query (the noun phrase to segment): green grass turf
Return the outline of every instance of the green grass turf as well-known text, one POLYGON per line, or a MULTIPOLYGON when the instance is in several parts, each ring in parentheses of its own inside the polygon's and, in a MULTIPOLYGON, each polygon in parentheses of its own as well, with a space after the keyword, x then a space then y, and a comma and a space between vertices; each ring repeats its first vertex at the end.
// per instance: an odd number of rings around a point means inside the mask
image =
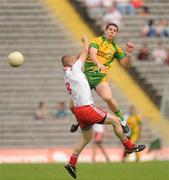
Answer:
MULTIPOLYGON (((163 162, 153 161, 155 162, 133 163, 111 163, 107 164, 105 163, 87 164, 79 163, 77 171, 77 180, 169 180, 169 161, 163 162)), ((0 180, 70 180, 72 179, 67 172, 63 167, 63 164, 14 164, 12 165, 4 164, 0 166, 0 180)))

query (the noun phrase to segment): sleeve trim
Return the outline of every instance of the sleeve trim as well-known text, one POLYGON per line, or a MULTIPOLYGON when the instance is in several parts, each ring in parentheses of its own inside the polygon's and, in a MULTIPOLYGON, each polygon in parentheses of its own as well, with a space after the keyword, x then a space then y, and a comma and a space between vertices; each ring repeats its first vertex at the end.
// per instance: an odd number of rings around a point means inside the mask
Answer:
POLYGON ((126 57, 126 56, 123 52, 122 54, 118 54, 118 57, 115 57, 119 60, 120 60, 126 57))
POLYGON ((99 49, 99 47, 96 43, 92 43, 91 42, 90 47, 95 47, 93 48, 99 49))

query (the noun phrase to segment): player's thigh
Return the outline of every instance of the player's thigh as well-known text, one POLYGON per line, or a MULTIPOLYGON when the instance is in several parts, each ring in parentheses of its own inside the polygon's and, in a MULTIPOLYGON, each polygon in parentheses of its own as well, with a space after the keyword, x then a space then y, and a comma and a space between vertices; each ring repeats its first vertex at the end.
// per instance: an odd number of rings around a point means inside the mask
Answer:
POLYGON ((82 135, 84 140, 86 141, 90 141, 92 138, 93 133, 92 128, 92 126, 90 126, 90 127, 86 129, 82 129, 82 135))
POLYGON ((96 91, 98 95, 102 97, 104 99, 111 99, 112 97, 112 92, 110 87, 108 83, 109 82, 103 81, 105 82, 100 82, 96 87, 96 91))
POLYGON ((120 119, 116 116, 109 113, 107 113, 107 116, 103 124, 116 125, 120 125, 120 119))
POLYGON ((69 101, 69 108, 73 113, 74 105, 72 99, 69 101))

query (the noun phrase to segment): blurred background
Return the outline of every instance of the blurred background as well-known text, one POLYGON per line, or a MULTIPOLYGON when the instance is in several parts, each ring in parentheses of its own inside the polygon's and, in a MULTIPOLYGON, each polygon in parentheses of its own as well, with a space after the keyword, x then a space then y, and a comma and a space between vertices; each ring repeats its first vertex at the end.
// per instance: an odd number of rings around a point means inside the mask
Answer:
MULTIPOLYGON (((131 67, 127 70, 123 69, 118 63, 113 63, 112 71, 110 74, 110 82, 113 95, 125 115, 126 119, 131 115, 131 107, 135 108, 133 113, 138 114, 141 122, 139 138, 139 142, 144 144, 148 147, 144 152, 140 154, 140 161, 159 160, 169 160, 169 45, 169 4, 168 0, 95 0, 0 0, 0 163, 36 163, 66 162, 70 154, 80 135, 80 130, 73 134, 69 132, 70 125, 75 122, 75 118, 68 109, 69 96, 67 95, 65 85, 63 79, 63 73, 60 61, 62 55, 67 54, 77 54, 80 50, 81 46, 80 41, 80 36, 85 33, 88 35, 90 40, 104 33, 104 27, 106 23, 113 22, 117 23, 119 27, 119 31, 116 40, 125 50, 125 44, 129 41, 135 43, 135 50, 133 54, 131 67), (7 59, 9 52, 18 51, 24 55, 25 60, 23 65, 18 68, 11 67, 8 63, 7 59)), ((104 127, 104 136, 102 145, 109 156, 110 161, 114 162, 119 162, 123 161, 123 149, 120 142, 113 133, 111 127, 104 127)), ((101 151, 96 152, 95 160, 93 160, 93 150, 94 144, 92 141, 84 151, 79 160, 81 162, 107 162, 101 151)), ((93 92, 95 104, 109 111, 105 103, 93 92)), ((134 161, 138 159, 133 154, 131 157, 127 157, 126 161, 134 161)))

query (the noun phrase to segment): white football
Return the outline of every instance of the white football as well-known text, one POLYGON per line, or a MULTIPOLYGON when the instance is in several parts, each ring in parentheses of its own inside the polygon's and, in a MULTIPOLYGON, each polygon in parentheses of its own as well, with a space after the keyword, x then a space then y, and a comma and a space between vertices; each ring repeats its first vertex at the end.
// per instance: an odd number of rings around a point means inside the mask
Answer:
POLYGON ((18 67, 22 65, 24 61, 24 56, 19 52, 13 52, 9 54, 8 59, 10 65, 14 67, 18 67))

